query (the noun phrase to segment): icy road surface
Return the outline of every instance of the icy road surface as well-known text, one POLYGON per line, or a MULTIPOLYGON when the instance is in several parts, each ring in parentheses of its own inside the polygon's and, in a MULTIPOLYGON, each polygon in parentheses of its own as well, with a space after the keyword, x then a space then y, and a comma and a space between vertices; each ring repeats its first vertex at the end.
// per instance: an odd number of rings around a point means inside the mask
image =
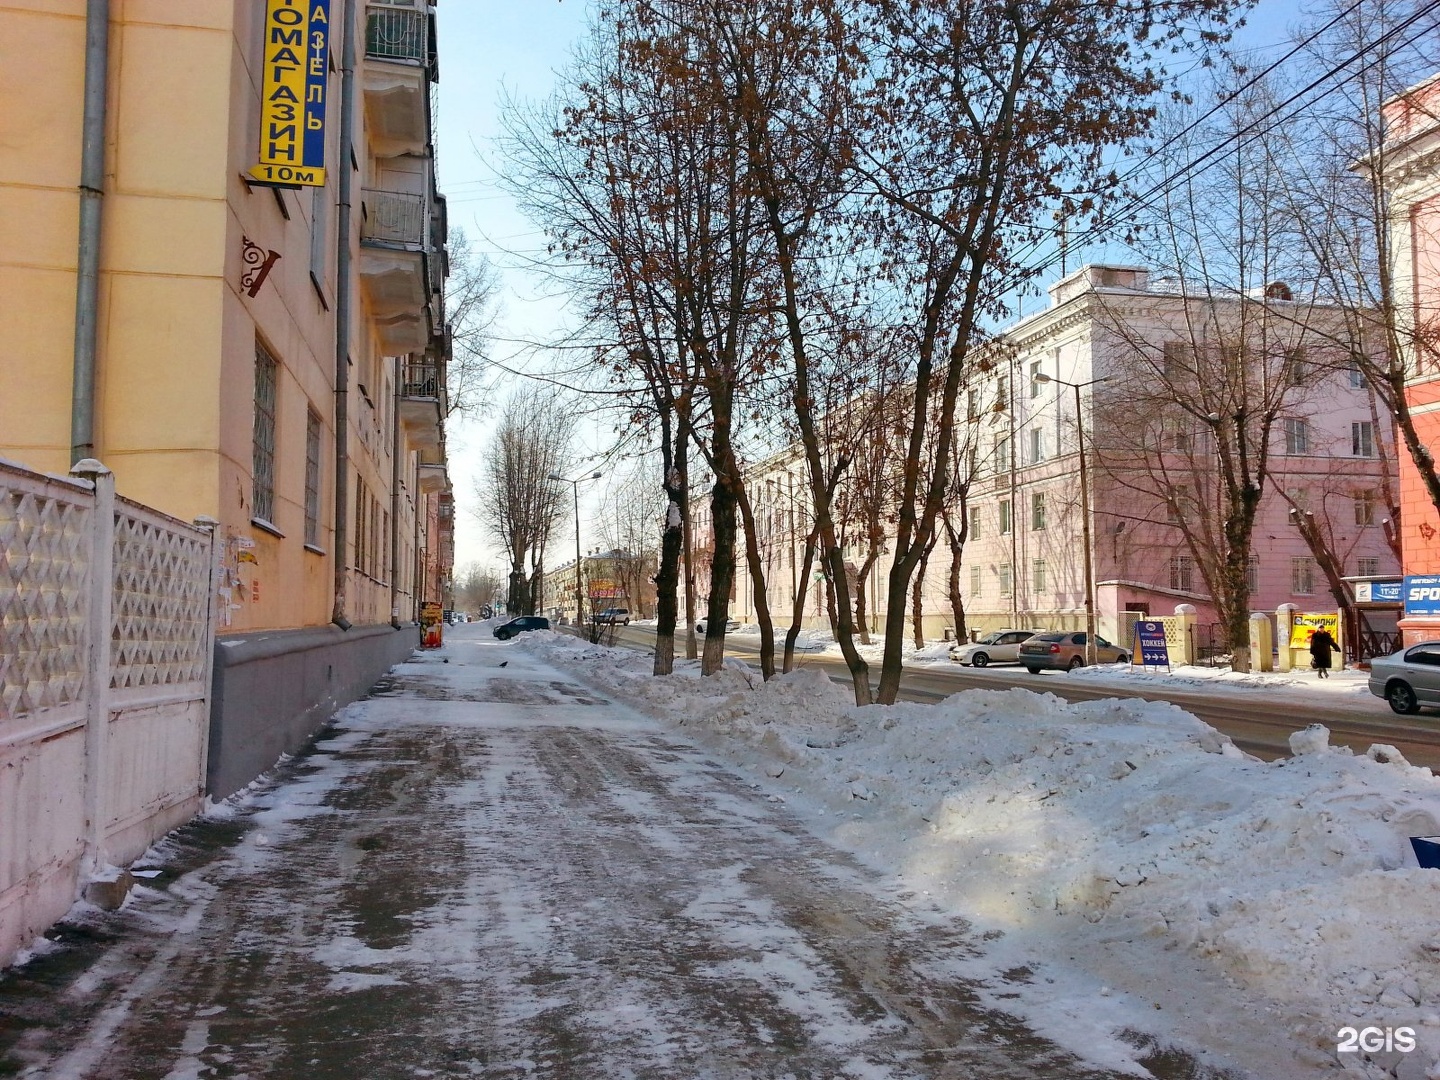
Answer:
MULTIPOLYGON (((77 910, 60 946, 0 980, 0 1073, 75 1079, 506 1077, 805 1078, 1215 1076, 1175 1051, 1136 1052, 1151 1072, 1126 1062, 1121 1072, 1061 1048, 978 1002, 976 988, 950 972, 986 946, 965 925, 812 838, 783 805, 655 722, 607 700, 525 650, 464 638, 424 661, 399 666, 371 699, 346 709, 312 754, 283 769, 277 783, 161 845, 148 863, 160 869, 115 916, 77 910)), ((1023 967, 1005 975, 1020 996, 1033 974, 1023 967)))

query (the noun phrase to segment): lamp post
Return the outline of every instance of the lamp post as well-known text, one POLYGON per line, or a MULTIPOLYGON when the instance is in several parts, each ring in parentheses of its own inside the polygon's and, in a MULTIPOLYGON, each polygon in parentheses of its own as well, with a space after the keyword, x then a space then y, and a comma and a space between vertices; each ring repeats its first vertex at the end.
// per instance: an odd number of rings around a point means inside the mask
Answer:
POLYGON ((1043 372, 1035 374, 1035 382, 1054 383, 1072 388, 1075 400, 1080 489, 1082 509, 1082 533, 1086 631, 1085 657, 1087 665, 1093 666, 1097 661, 1096 640, 1096 624, 1090 506, 1081 396, 1081 389, 1107 381, 1107 376, 1080 383, 1075 383, 1049 376, 1043 372))
POLYGON ((571 484, 574 497, 576 557, 575 571, 576 583, 576 626, 584 628, 583 609, 582 571, 579 510, 578 505, 578 483, 599 478, 603 474, 596 472, 592 474, 572 479, 565 478, 556 473, 548 474, 548 479, 571 484))

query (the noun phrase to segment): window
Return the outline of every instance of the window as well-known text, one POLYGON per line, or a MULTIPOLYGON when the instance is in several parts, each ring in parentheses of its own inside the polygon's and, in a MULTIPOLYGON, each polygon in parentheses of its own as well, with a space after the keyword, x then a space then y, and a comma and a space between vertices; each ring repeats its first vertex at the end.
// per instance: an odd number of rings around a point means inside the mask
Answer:
POLYGON ((1191 346, 1187 343, 1178 341, 1171 341, 1164 344, 1163 348, 1162 371, 1164 378, 1171 380, 1177 378, 1193 367, 1191 346))
POLYGON ((1038 377, 1041 373, 1041 361, 1037 360, 1030 363, 1030 398, 1033 399, 1040 397, 1043 384, 1039 381, 1038 377))
POLYGON ((1181 423, 1172 422, 1165 425, 1162 436, 1162 450, 1180 453, 1188 453, 1192 447, 1192 435, 1181 423))
POLYGON ((1039 426, 1029 429, 1029 460, 1031 464, 1039 463, 1045 459, 1045 431, 1039 426))
POLYGON ((363 480, 357 471, 356 478, 355 503, 354 569, 364 572, 366 565, 366 517, 368 505, 368 497, 363 480))
POLYGON ((1348 380, 1348 384, 1351 389, 1360 389, 1364 388, 1366 382, 1363 369, 1357 364, 1352 364, 1347 368, 1348 380))
POLYGON ((1292 593, 1298 595, 1311 595, 1314 590, 1314 561, 1307 557, 1292 557, 1292 593))
POLYGON ((1374 526, 1375 496, 1373 491, 1358 491, 1353 495, 1354 517, 1354 523, 1358 526, 1374 526))
POLYGON ((979 403, 979 392, 973 389, 968 391, 967 398, 967 420, 974 421, 978 420, 980 414, 979 403))
POLYGON ((1357 559, 1357 576, 1370 577, 1378 576, 1379 572, 1380 559, 1373 557, 1361 557, 1357 559))
POLYGON ((968 451, 968 479, 974 479, 980 475, 979 464, 979 452, 977 447, 971 446, 968 451))
POLYGON ((1251 554, 1247 557, 1246 574, 1247 588, 1252 594, 1257 591, 1259 587, 1258 564, 1258 556, 1251 554))
POLYGON ((1011 511, 1011 502, 1008 500, 1004 500, 999 503, 999 515, 998 515, 999 527, 998 532, 1003 535, 1008 535, 1011 531, 1012 526, 1011 511))
POLYGON ((311 208, 311 237, 309 273, 314 288, 322 306, 328 310, 328 304, 324 292, 327 270, 327 259, 330 248, 327 215, 329 190, 325 187, 316 187, 312 189, 311 208))
POLYGON ((981 533, 981 526, 982 512, 979 507, 971 507, 968 511, 968 539, 976 539, 980 537, 981 533))
POLYGON ((321 420, 313 410, 307 410, 305 493, 305 517, 304 544, 318 548, 319 540, 321 438, 321 420))
POLYGON ((1370 458, 1375 456, 1375 426, 1372 421, 1352 422, 1352 456, 1364 458, 1370 458))
POLYGON ((1013 589, 1012 568, 1010 564, 1006 563, 1000 565, 998 569, 999 583, 999 592, 1002 597, 1010 597, 1013 593, 1013 589))
POLYGON ((996 474, 1008 472, 1011 467, 1010 442, 1008 436, 995 436, 993 460, 996 474))
POLYGON ((1188 555, 1173 555, 1170 560, 1170 586, 1172 590, 1189 592, 1193 590, 1193 558, 1188 555))
POLYGON ((980 566, 976 565, 971 567, 970 576, 970 592, 973 597, 979 597, 982 591, 983 583, 982 571, 980 566))
POLYGON ((1284 423, 1286 454, 1292 456, 1305 455, 1309 453, 1308 440, 1308 422, 1302 418, 1286 418, 1284 423))
POLYGON ((1190 491, 1188 485, 1174 485, 1171 489, 1167 503, 1167 511, 1168 521, 1172 524, 1178 524, 1184 520, 1190 501, 1190 491))
POLYGON ((1309 373, 1303 346, 1286 350, 1285 359, 1286 381, 1290 386, 1297 387, 1305 385, 1309 373))
POLYGON ((268 523, 272 521, 274 510, 274 475, 278 363, 257 338, 255 348, 255 369, 253 455, 252 516, 268 523))
POLYGON ((1046 526, 1046 511, 1045 492, 1036 492, 1031 494, 1031 529, 1035 531, 1045 530, 1046 526))
POLYGON ((1045 592, 1047 587, 1046 578, 1046 563, 1044 559, 1034 559, 1032 565, 1033 592, 1040 595, 1045 592))
POLYGON ((999 376, 996 382, 996 399, 994 409, 997 412, 1004 412, 1008 408, 1009 394, 1009 383, 1008 376, 999 376))

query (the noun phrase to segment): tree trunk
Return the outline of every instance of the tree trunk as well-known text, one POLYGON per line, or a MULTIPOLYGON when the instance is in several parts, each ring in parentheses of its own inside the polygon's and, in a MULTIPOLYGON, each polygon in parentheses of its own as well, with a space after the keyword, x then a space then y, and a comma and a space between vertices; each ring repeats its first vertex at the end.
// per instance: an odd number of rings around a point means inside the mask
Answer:
MULTIPOLYGON (((768 602, 768 583, 759 547, 757 530, 749 495, 742 482, 738 484, 737 504, 744 523, 746 559, 752 585, 756 619, 761 631, 760 658, 763 679, 767 681, 775 676, 775 652, 774 629, 768 602)), ((732 461, 732 473, 738 475, 738 469, 732 461)))
POLYGON ((866 602, 866 583, 879 556, 880 546, 872 536, 866 557, 861 566, 857 575, 855 606, 855 619, 862 645, 871 645, 871 641, 866 602))
POLYGON ((723 668, 724 642, 735 569, 737 524, 736 517, 740 480, 733 469, 734 455, 731 437, 733 386, 713 380, 709 388, 712 413, 711 451, 715 473, 711 504, 713 543, 710 577, 710 589, 706 617, 706 636, 701 658, 701 673, 706 676, 715 674, 723 668))
POLYGON ((666 518, 662 527, 660 564, 655 577, 657 597, 657 631, 653 670, 654 675, 669 675, 674 671, 675 635, 678 612, 678 591, 687 512, 687 491, 685 471, 688 428, 682 419, 679 425, 679 432, 671 443, 669 418, 662 418, 664 437, 665 468, 664 486, 668 499, 666 518))
POLYGON ((968 528, 968 521, 963 520, 960 531, 955 530, 946 514, 942 519, 946 533, 951 556, 949 570, 949 597, 954 625, 956 642, 965 642, 968 638, 968 628, 966 624, 966 615, 960 581, 963 552, 968 528))
POLYGON ((925 648, 925 641, 923 627, 923 590, 928 561, 939 535, 936 535, 925 547, 912 582, 911 613, 914 645, 917 650, 925 648))
POLYGON ((805 604, 808 597, 810 576, 812 572, 816 547, 813 529, 806 537, 802 567, 794 591, 791 623, 785 638, 782 670, 787 673, 794 669, 794 650, 802 625, 805 604))

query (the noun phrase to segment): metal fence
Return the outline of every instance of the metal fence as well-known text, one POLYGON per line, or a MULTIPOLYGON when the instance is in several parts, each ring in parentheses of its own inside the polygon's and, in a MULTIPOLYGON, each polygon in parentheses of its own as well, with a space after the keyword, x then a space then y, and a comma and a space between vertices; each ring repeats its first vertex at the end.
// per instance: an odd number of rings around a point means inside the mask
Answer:
POLYGON ((418 194, 371 189, 365 189, 363 193, 365 213, 361 233, 364 240, 407 245, 418 248, 424 247, 427 221, 426 197, 418 194))
POLYGON ((71 906, 91 872, 109 863, 126 864, 167 831, 195 814, 203 799, 215 611, 214 526, 192 526, 115 495, 111 472, 94 461, 77 464, 71 478, 50 477, 0 461, 0 965, 71 906))
POLYGON ((415 62, 423 65, 428 59, 428 17, 425 7, 400 6, 388 4, 370 4, 367 8, 366 43, 366 56, 370 58, 415 62))

